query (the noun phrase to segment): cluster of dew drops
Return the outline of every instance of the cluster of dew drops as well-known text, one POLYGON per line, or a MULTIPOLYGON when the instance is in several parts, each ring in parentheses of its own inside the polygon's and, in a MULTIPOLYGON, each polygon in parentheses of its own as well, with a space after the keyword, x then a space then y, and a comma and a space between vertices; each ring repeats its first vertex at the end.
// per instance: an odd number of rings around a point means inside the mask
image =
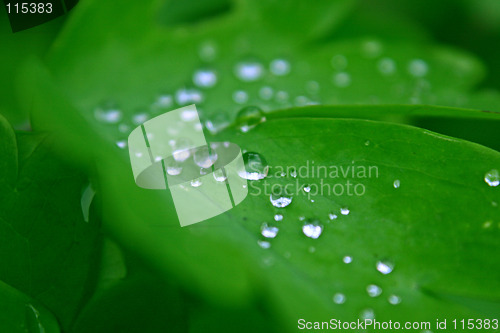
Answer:
MULTIPOLYGON (((139 126, 153 116, 170 110, 174 107, 179 107, 195 103, 198 105, 203 103, 206 93, 217 85, 219 78, 217 72, 209 67, 204 67, 195 70, 192 75, 193 87, 181 87, 172 94, 161 94, 144 110, 134 113, 130 119, 125 121, 122 110, 113 103, 104 103, 95 108, 94 115, 98 122, 117 126, 118 132, 127 135, 135 126, 139 126)), ((234 76, 243 83, 260 81, 267 71, 275 77, 284 77, 292 71, 292 64, 284 58, 278 58, 269 62, 268 66, 262 62, 252 59, 246 59, 235 64, 233 70, 234 76)), ((287 91, 274 89, 268 85, 263 85, 258 91, 259 100, 264 103, 272 100, 278 104, 284 104, 300 106, 306 105, 319 104, 319 83, 313 79, 306 83, 306 89, 311 96, 302 95, 296 96, 292 104, 290 104, 290 95, 287 91)), ((234 103, 242 107, 233 122, 242 133, 248 132, 266 120, 265 113, 258 106, 245 106, 249 100, 249 92, 240 89, 232 92, 231 97, 234 103)), ((251 181, 260 181, 268 175, 269 167, 264 157, 257 152, 244 152, 245 170, 240 172, 238 176, 251 181)), ((333 68, 332 83, 339 88, 349 87, 352 81, 351 75, 346 71, 348 60, 344 55, 337 54, 330 59, 333 68)), ((279 224, 284 222, 284 214, 276 213, 270 222, 264 222, 261 226, 261 238, 257 242, 262 249, 270 249, 271 241, 279 234, 279 224)), ((181 138, 178 142, 170 143, 175 147, 173 164, 167 166, 167 172, 174 177, 182 172, 182 162, 188 159, 190 152, 184 148, 190 144, 181 138)), ((197 130, 203 130, 203 126, 212 133, 216 133, 232 124, 226 114, 217 114, 203 124, 195 124, 197 130)), ((200 175, 206 174, 207 170, 217 159, 217 155, 214 151, 204 150, 197 150, 192 157, 200 169, 200 175)), ((318 219, 307 219, 302 216, 298 219, 303 222, 301 228, 304 236, 311 239, 318 239, 322 234, 324 227, 318 219)), ((426 76, 429 70, 428 65, 423 59, 411 59, 407 65, 407 70, 412 77, 421 78, 426 76)), ((293 197, 283 190, 270 195, 269 199, 272 206, 279 209, 283 209, 292 203, 293 197)), ((394 75, 398 69, 395 60, 387 57, 381 57, 376 64, 379 73, 386 76, 394 75)), ((199 58, 208 64, 216 59, 217 49, 214 43, 206 42, 199 47, 199 58)), ((498 169, 492 169, 484 174, 484 180, 491 188, 500 185, 500 175, 498 169)), ((374 268, 384 275, 390 274, 395 267, 391 261, 377 261, 374 268)), ((374 41, 363 44, 364 52, 370 56, 375 56, 380 53, 380 43, 374 41)), ((335 220, 341 216, 349 215, 350 211, 346 206, 337 211, 328 213, 328 220, 335 220)), ((382 288, 374 284, 366 286, 367 296, 378 297, 382 294, 382 288)), ((333 295, 333 303, 344 304, 347 300, 347 296, 340 292, 333 295)), ((401 303, 401 297, 391 294, 386 299, 391 304, 396 305, 401 303)), ((373 309, 366 309, 361 313, 360 318, 375 318, 373 309)), ((188 122, 194 119, 193 111, 188 111, 181 115, 182 120, 188 122)), ((224 174, 216 171, 212 174, 217 181, 224 182, 226 179, 224 174)), ((347 255, 341 259, 347 266, 353 262, 353 257, 347 255)), ((116 145, 124 150, 127 146, 126 140, 117 140, 116 145)), ((203 186, 199 178, 190 182, 192 187, 203 186)), ((392 186, 397 190, 401 185, 400 179, 395 179, 392 186)), ((296 178, 298 173, 292 171, 289 176, 296 178)), ((310 252, 314 252, 314 247, 310 247, 310 252)), ((284 257, 290 257, 290 253, 286 253, 284 257)), ((306 186, 303 191, 311 190, 306 186)), ((369 145, 371 141, 366 141, 365 145, 369 145)))

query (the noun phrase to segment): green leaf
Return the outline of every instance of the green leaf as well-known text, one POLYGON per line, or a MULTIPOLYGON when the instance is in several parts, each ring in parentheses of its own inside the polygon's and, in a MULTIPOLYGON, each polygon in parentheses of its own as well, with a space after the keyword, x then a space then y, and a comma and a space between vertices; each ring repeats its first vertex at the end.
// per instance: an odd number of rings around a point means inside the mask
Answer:
POLYGON ((0 151, 2 157, 0 167, 0 255, 2 259, 0 270, 0 281, 17 289, 41 303, 53 312, 65 329, 70 324, 80 307, 80 303, 87 298, 92 285, 92 260, 97 248, 98 231, 96 219, 88 223, 84 223, 79 203, 81 191, 86 181, 84 176, 56 158, 53 149, 53 137, 22 132, 15 134, 5 119, 0 117, 0 151))

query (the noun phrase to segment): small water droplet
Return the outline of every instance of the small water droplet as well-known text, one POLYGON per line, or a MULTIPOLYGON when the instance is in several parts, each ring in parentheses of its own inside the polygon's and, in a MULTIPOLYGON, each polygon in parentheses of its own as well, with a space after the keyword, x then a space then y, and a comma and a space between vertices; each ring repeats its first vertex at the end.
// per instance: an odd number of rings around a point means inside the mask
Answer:
POLYGON ((341 73, 336 73, 333 78, 333 81, 336 86, 342 88, 349 86, 351 82, 351 78, 349 74, 345 72, 339 72, 341 73))
POLYGON ((333 299, 334 303, 339 304, 344 304, 346 300, 346 298, 344 294, 342 293, 336 293, 333 297, 333 299))
POLYGON ((308 250, 310 254, 311 253, 313 253, 317 250, 316 249, 314 246, 310 246, 308 250))
POLYGON ((393 185, 395 189, 396 187, 396 189, 400 187, 400 181, 401 180, 397 179, 395 181, 394 179, 393 185))
POLYGON ((366 290, 369 296, 372 297, 378 297, 382 293, 382 289, 378 286, 373 284, 371 284, 367 286, 366 290))
POLYGON ((491 227, 492 225, 492 221, 487 221, 483 223, 482 227, 485 229, 487 229, 491 227))
POLYGON ((239 128, 242 132, 247 132, 251 129, 255 127, 259 124, 265 121, 266 119, 261 109, 255 106, 247 106, 239 111, 236 117, 236 123, 239 128))
POLYGON ((168 108, 172 106, 173 104, 173 99, 172 95, 168 94, 163 94, 159 96, 158 96, 156 100, 153 104, 153 109, 158 110, 168 108))
POLYGON ((297 96, 295 99, 295 105, 298 106, 304 106, 309 104, 309 99, 305 96, 297 96))
POLYGON ((142 124, 149 119, 149 115, 148 114, 144 112, 142 112, 134 114, 132 118, 132 122, 136 125, 138 125, 142 124))
POLYGON ((401 303, 401 298, 399 296, 395 295, 390 295, 388 298, 388 302, 391 304, 396 305, 401 303))
POLYGON ((350 264, 352 262, 353 258, 350 256, 344 256, 343 258, 343 262, 346 264, 350 264))
POLYGON ((218 182, 222 182, 226 181, 227 178, 225 174, 222 169, 218 169, 213 172, 214 179, 218 182))
POLYGON ((179 138, 179 139, 175 141, 174 146, 173 156, 175 160, 179 162, 183 162, 184 161, 190 157, 191 153, 189 149, 191 147, 191 143, 189 139, 185 138, 179 138))
POLYGON ((233 97, 234 102, 238 104, 243 104, 247 102, 248 100, 248 96, 247 92, 240 90, 234 92, 232 97, 233 97))
POLYGON ((174 176, 179 175, 182 171, 182 167, 181 163, 173 159, 167 159, 165 160, 166 166, 166 171, 168 175, 174 176))
POLYGON ((181 120, 185 122, 188 122, 196 120, 198 115, 196 110, 186 109, 187 110, 183 110, 180 115, 181 120))
POLYGON ((303 186, 305 187, 303 188, 306 193, 309 193, 311 191, 311 187, 309 185, 305 185, 307 186, 303 186))
POLYGON ((264 69, 261 63, 254 61, 247 61, 238 63, 235 67, 235 73, 238 78, 243 81, 248 82, 255 81, 259 79, 263 75, 264 69))
POLYGON ((319 238, 321 235, 323 230, 323 226, 316 220, 314 220, 303 225, 302 230, 304 234, 305 235, 310 238, 315 239, 319 238))
POLYGON ((369 146, 370 145, 370 141, 368 140, 366 140, 364 144, 366 145, 364 146, 369 146))
POLYGON ((297 176, 297 170, 294 168, 292 168, 291 172, 290 170, 290 175, 292 178, 296 178, 297 176))
POLYGON ((198 69, 193 75, 193 83, 197 86, 203 88, 209 88, 214 86, 217 82, 217 75, 215 71, 210 69, 198 69))
POLYGON ((385 275, 386 275, 392 272, 394 268, 394 264, 392 262, 386 261, 379 261, 376 263, 376 267, 379 272, 385 275))
POLYGON ((128 124, 122 123, 118 125, 118 130, 122 133, 129 133, 130 131, 130 126, 128 124))
POLYGON ((330 213, 329 212, 329 216, 328 214, 330 220, 338 219, 337 218, 338 216, 336 214, 330 213))
POLYGON ((331 60, 331 64, 333 68, 339 71, 343 70, 347 67, 348 63, 348 62, 347 58, 343 55, 334 55, 331 60))
POLYGON ((377 66, 377 67, 381 74, 386 75, 386 76, 394 74, 396 71, 396 66, 395 61, 389 58, 383 58, 378 61, 377 66))
POLYGON ((415 77, 422 77, 426 75, 428 71, 428 66, 426 62, 424 60, 420 59, 414 59, 412 60, 411 60, 408 66, 408 70, 411 75, 415 77))
POLYGON ((95 108, 94 113, 96 120, 104 123, 113 124, 119 122, 122 118, 123 114, 114 103, 108 102, 95 108))
POLYGON ((362 46, 362 50, 365 56, 369 58, 374 58, 379 56, 382 54, 383 48, 382 44, 379 41, 375 40, 369 40, 364 42, 362 46))
POLYGON ((275 99, 277 103, 283 104, 287 102, 289 98, 289 96, 288 92, 284 91, 278 91, 276 94, 275 99))
POLYGON ((274 59, 270 64, 270 72, 277 76, 282 76, 288 74, 290 71, 290 64, 287 60, 281 59, 274 59))
POLYGON ((260 247, 264 249, 267 249, 271 247, 271 243, 267 241, 259 240, 257 242, 260 247))
POLYGON ((281 214, 278 214, 274 215, 274 220, 277 221, 282 221, 283 219, 283 215, 281 214))
POLYGON ((194 179, 192 180, 191 181, 191 186, 197 188, 195 187, 199 187, 203 184, 202 183, 200 179, 194 179))
POLYGON ((266 223, 264 223, 261 227, 261 233, 263 237, 268 238, 275 238, 279 230, 278 228, 274 226, 270 226, 266 223))
POLYGON ((116 142, 116 144, 119 148, 123 149, 127 147, 127 142, 124 140, 120 140, 116 142))
POLYGON ((211 119, 207 120, 205 124, 206 128, 212 133, 215 134, 226 128, 230 123, 230 122, 226 114, 222 113, 219 113, 211 117, 211 119))
POLYGON ((269 166, 266 161, 262 155, 254 152, 247 152, 243 154, 243 158, 245 166, 245 170, 241 170, 238 174, 242 178, 250 180, 257 180, 264 179, 267 175, 269 170, 269 166))
POLYGON ((318 93, 320 86, 318 82, 316 81, 308 81, 305 87, 308 93, 313 95, 317 93, 318 93))
POLYGON ((360 314, 361 319, 375 319, 375 314, 373 309, 364 309, 360 314))
POLYGON ((202 102, 203 98, 203 94, 199 90, 192 88, 182 88, 177 90, 175 96, 176 102, 180 105, 184 105, 202 102))
POLYGON ((199 56, 202 61, 209 62, 213 61, 216 57, 217 51, 216 44, 210 41, 205 41, 207 42, 202 43, 199 48, 199 56))
POLYGON ((195 164, 202 168, 208 168, 212 166, 216 161, 218 157, 215 151, 209 149, 208 146, 204 146, 196 149, 193 156, 193 161, 194 159, 195 164))
POLYGON ((273 96, 274 92, 272 88, 268 86, 263 86, 265 87, 260 88, 259 93, 259 97, 264 100, 270 100, 273 96))
POLYGON ((340 213, 343 215, 347 215, 351 212, 350 211, 347 207, 344 207, 340 209, 340 213))
POLYGON ((286 191, 286 187, 285 186, 277 185, 277 184, 272 187, 272 193, 270 196, 270 201, 274 207, 283 208, 289 205, 292 201, 292 196, 286 191))
POLYGON ((490 186, 495 187, 499 185, 500 183, 500 175, 498 170, 496 169, 492 169, 486 173, 484 177, 484 181, 490 186))

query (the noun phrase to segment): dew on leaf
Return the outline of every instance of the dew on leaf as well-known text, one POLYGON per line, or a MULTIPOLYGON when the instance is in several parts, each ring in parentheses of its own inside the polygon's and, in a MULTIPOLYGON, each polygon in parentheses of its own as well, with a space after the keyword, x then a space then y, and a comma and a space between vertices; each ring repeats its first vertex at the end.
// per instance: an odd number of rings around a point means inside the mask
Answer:
POLYGON ((395 295, 390 295, 388 298, 388 302, 393 305, 396 305, 401 303, 401 298, 399 296, 395 295))
POLYGON ((350 211, 347 207, 344 207, 340 209, 340 213, 343 215, 347 215, 351 212, 350 211))
POLYGON ((288 92, 284 91, 278 91, 276 94, 275 99, 277 103, 283 104, 287 102, 289 98, 289 96, 288 92))
POLYGON ((174 143, 174 147, 173 156, 176 161, 182 162, 189 158, 191 154, 190 150, 189 149, 191 146, 191 142, 186 138, 178 138, 174 143))
POLYGON ((360 314, 360 318, 363 319, 375 319, 375 314, 373 309, 364 309, 360 314))
POLYGON ((195 180, 191 180, 191 186, 197 188, 195 187, 199 187, 203 184, 202 183, 200 179, 193 179, 195 180))
POLYGON ((141 113, 137 113, 132 116, 132 120, 133 124, 138 125, 142 124, 149 119, 149 115, 148 114, 144 112, 139 112, 141 113))
POLYGON ((270 72, 277 76, 282 76, 288 74, 290 71, 290 64, 287 60, 281 59, 276 59, 270 62, 270 72))
POLYGON ((227 178, 225 174, 222 169, 218 169, 213 172, 213 176, 216 181, 218 182, 222 182, 226 181, 227 178))
POLYGON ((248 93, 242 90, 237 90, 239 91, 235 91, 232 96, 234 102, 238 104, 243 104, 247 102, 248 100, 248 93))
POLYGON ((270 196, 270 201, 273 206, 279 208, 283 208, 289 205, 292 201, 292 197, 288 192, 287 194, 286 188, 285 186, 277 185, 279 186, 274 185, 272 189, 272 193, 270 196))
POLYGON ((176 102, 180 105, 184 105, 202 102, 203 98, 203 96, 202 92, 196 89, 192 88, 182 88, 177 90, 175 94, 175 98, 176 102))
POLYGON ((167 159, 165 163, 166 163, 166 171, 168 175, 174 176, 179 175, 182 171, 182 167, 181 163, 173 159, 167 159))
POLYGON ((333 302, 337 304, 341 304, 345 303, 346 299, 345 295, 342 293, 335 293, 333 297, 333 302))
POLYGON ((486 173, 484 177, 484 181, 490 186, 495 187, 499 185, 500 183, 500 174, 498 170, 496 169, 492 169, 486 173))
POLYGON ((197 87, 204 88, 209 88, 214 86, 217 82, 217 75, 215 71, 210 69, 198 69, 193 75, 193 82, 197 87))
POLYGON ((264 179, 267 175, 269 170, 269 166, 266 160, 261 154, 253 152, 247 152, 243 154, 243 158, 245 166, 245 170, 240 170, 238 173, 240 177, 245 179, 252 180, 257 180, 264 179))
POLYGON ((235 73, 237 77, 241 80, 246 82, 250 82, 258 80, 263 75, 264 69, 261 63, 254 61, 245 61, 243 62, 239 62, 235 67, 235 73))
POLYGON ((352 261, 353 260, 351 256, 344 256, 343 258, 343 262, 346 264, 350 264, 352 261))
POLYGON ((121 110, 120 110, 115 106, 109 103, 108 102, 109 105, 98 106, 94 111, 94 115, 97 121, 110 124, 114 124, 118 122, 122 119, 123 114, 121 110))
POLYGON ((342 88, 348 87, 349 86, 351 82, 351 78, 349 74, 345 72, 339 72, 341 73, 336 73, 333 78, 333 81, 336 86, 342 88))
POLYGON ((383 58, 378 61, 377 66, 378 69, 380 73, 387 76, 390 75, 394 74, 396 71, 396 65, 393 59, 389 58, 383 58))
POLYGON ((215 60, 217 53, 217 49, 215 43, 209 41, 205 41, 207 42, 202 43, 199 48, 199 56, 202 61, 209 62, 215 60))
POLYGON ((338 219, 336 218, 339 217, 335 214, 331 213, 330 212, 328 216, 330 220, 338 219))
POLYGON ((303 225, 302 230, 304 234, 305 235, 310 238, 315 239, 319 238, 321 235, 323 230, 323 226, 316 220, 307 223, 303 225))
POLYGON ((370 297, 377 297, 382 293, 382 289, 378 286, 374 284, 371 284, 367 286, 366 289, 367 292, 370 297))
POLYGON ((267 249, 271 247, 271 246, 270 242, 261 240, 258 240, 257 242, 260 247, 264 249, 267 249))
POLYGON ((263 111, 259 108, 255 106, 247 106, 240 110, 237 115, 235 121, 238 128, 243 132, 247 132, 258 125, 266 120, 263 111))
POLYGON ((216 161, 218 156, 214 150, 209 150, 208 146, 205 146, 197 148, 193 155, 193 159, 196 165, 197 165, 202 168, 208 168, 213 165, 216 161))
POLYGON ((394 179, 393 186, 393 187, 397 189, 398 188, 400 187, 400 181, 401 180, 397 179, 395 181, 394 179))
POLYGON ((261 227, 261 233, 263 237, 268 238, 275 238, 279 230, 278 228, 274 226, 270 226, 266 223, 264 223, 261 227))
POLYGON ((274 92, 272 88, 268 86, 264 86, 259 89, 259 97, 263 100, 270 100, 273 96, 274 92))
POLYGON ((124 140, 120 140, 116 142, 116 144, 119 148, 123 149, 127 147, 127 142, 124 140))
POLYGON ((281 214, 275 214, 274 216, 274 220, 277 221, 282 221, 283 219, 283 215, 281 214))
POLYGON ((392 262, 386 261, 377 261, 376 265, 376 269, 381 273, 385 275, 389 274, 393 271, 394 267, 394 265, 392 262))
POLYGON ((424 60, 420 59, 414 59, 410 61, 408 66, 408 70, 411 75, 415 77, 422 77, 426 75, 428 71, 428 66, 426 62, 424 60))
POLYGON ((226 114, 224 113, 218 113, 205 122, 205 126, 211 133, 215 134, 219 132, 225 128, 230 124, 230 122, 226 114))

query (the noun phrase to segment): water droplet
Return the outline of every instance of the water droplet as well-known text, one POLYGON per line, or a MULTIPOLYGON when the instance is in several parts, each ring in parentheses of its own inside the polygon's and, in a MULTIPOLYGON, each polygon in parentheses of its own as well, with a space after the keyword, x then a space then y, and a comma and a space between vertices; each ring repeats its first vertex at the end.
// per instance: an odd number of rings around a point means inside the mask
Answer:
POLYGON ((274 216, 274 220, 277 221, 282 221, 283 219, 283 215, 281 214, 277 214, 274 216))
POLYGON ((289 96, 288 92, 284 91, 278 91, 276 94, 275 99, 277 103, 283 104, 287 102, 289 98, 289 96))
POLYGON ((132 118, 132 122, 136 125, 138 125, 142 124, 149 119, 149 115, 148 114, 144 112, 142 112, 134 114, 132 118))
POLYGON ((255 127, 259 124, 265 121, 266 119, 261 109, 255 106, 247 106, 239 111, 236 117, 236 122, 239 128, 243 132, 247 132, 251 129, 255 127))
POLYGON ((163 109, 171 107, 173 104, 173 98, 171 95, 167 94, 163 94, 159 96, 158 96, 156 100, 153 104, 153 109, 159 110, 157 109, 163 109))
POLYGON ((168 175, 174 176, 179 175, 182 171, 182 167, 181 163, 173 159, 167 159, 165 163, 166 163, 166 170, 168 175))
POLYGON ((214 179, 218 182, 222 182, 226 181, 227 178, 225 174, 222 169, 218 169, 213 172, 214 179))
POLYGON ((397 179, 395 181, 394 179, 393 185, 395 189, 396 187, 396 189, 400 187, 400 181, 401 180, 397 179))
POLYGON ((202 102, 203 98, 203 94, 199 90, 192 88, 182 88, 177 90, 175 96, 176 102, 180 105, 184 105, 202 102))
POLYGON ((121 110, 120 110, 115 106, 110 103, 106 103, 105 105, 97 107, 94 111, 94 115, 97 121, 112 124, 119 122, 122 118, 123 114, 121 110))
POLYGON ((369 296, 372 297, 377 297, 382 293, 382 289, 378 286, 373 284, 371 284, 367 286, 366 290, 369 296))
POLYGON ((238 63, 235 67, 235 73, 238 78, 243 81, 248 82, 255 81, 259 79, 263 75, 264 69, 261 63, 254 61, 249 61, 243 62, 238 63))
POLYGON ((319 223, 320 222, 316 220, 307 223, 303 225, 302 230, 305 235, 310 238, 315 239, 319 238, 322 233, 323 229, 323 226, 319 223))
POLYGON ((373 310, 371 309, 364 309, 360 314, 361 319, 375 319, 375 314, 373 310))
POLYGON ((482 227, 485 229, 487 229, 491 227, 492 225, 492 221, 487 221, 483 223, 482 227))
POLYGON ((217 51, 216 46, 213 42, 209 41, 205 41, 207 42, 202 43, 199 48, 199 56, 202 61, 209 62, 213 61, 216 57, 217 51))
POLYGON ((383 58, 378 61, 377 66, 377 67, 381 74, 386 75, 391 75, 395 73, 396 71, 396 66, 395 61, 389 58, 383 58))
POLYGON ((202 184, 201 180, 197 179, 193 179, 195 180, 191 180, 191 186, 194 187, 198 187, 202 185, 202 184))
POLYGON ((490 186, 495 187, 499 185, 500 183, 500 175, 498 170, 496 169, 492 169, 486 173, 484 177, 484 181, 490 186))
POLYGON ((295 99, 295 105, 298 106, 303 106, 308 105, 309 101, 309 99, 305 96, 297 96, 295 99))
POLYGON ((379 41, 375 40, 369 40, 364 42, 362 46, 362 50, 365 56, 369 58, 374 58, 379 56, 382 54, 383 48, 382 44, 379 41))
POLYGON ((310 246, 308 250, 310 254, 311 253, 313 253, 317 250, 316 249, 314 246, 310 246))
POLYGON ((329 216, 328 214, 330 220, 338 219, 337 218, 338 216, 336 214, 330 213, 329 212, 329 216))
POLYGON ((333 81, 336 86, 342 88, 349 86, 351 82, 351 78, 349 74, 345 72, 339 72, 341 73, 336 73, 333 78, 333 81))
POLYGON ((234 102, 238 104, 243 104, 247 102, 248 100, 248 96, 247 92, 240 90, 234 92, 232 97, 233 97, 234 102))
POLYGON ((379 272, 385 275, 386 275, 392 272, 394 268, 394 264, 388 261, 379 261, 376 263, 376 267, 379 272))
POLYGON ((297 171, 294 167, 290 172, 290 175, 292 178, 296 178, 297 176, 297 171))
POLYGON ((350 211, 347 207, 344 207, 340 209, 340 213, 343 215, 347 215, 351 212, 350 211))
POLYGON ((305 187, 303 188, 306 193, 309 193, 311 191, 311 187, 309 185, 305 185, 307 186, 303 186, 305 187))
POLYGON ((257 180, 264 179, 267 175, 269 170, 269 166, 263 156, 257 153, 251 152, 247 152, 243 154, 243 158, 245 166, 245 171, 241 170, 238 174, 242 178, 250 180, 257 180))
POLYGON ((364 144, 366 145, 364 146, 369 146, 370 145, 370 141, 368 140, 367 141, 366 140, 364 144))
POLYGON ((201 69, 194 72, 193 77, 193 83, 197 86, 202 88, 206 88, 213 87, 217 82, 217 75, 215 71, 210 69, 201 69))
POLYGON ((179 162, 182 162, 189 158, 191 154, 189 148, 191 147, 191 143, 188 139, 184 138, 179 138, 181 139, 176 140, 174 144, 174 148, 173 155, 174 159, 179 162))
POLYGON ((346 299, 345 295, 341 293, 336 293, 333 297, 333 299, 334 303, 339 304, 341 304, 345 303, 346 299))
POLYGON ((390 295, 388 298, 388 302, 391 304, 396 305, 401 303, 401 298, 399 296, 395 295, 390 295))
POLYGON ((273 96, 274 92, 272 88, 268 86, 263 86, 265 87, 260 88, 259 93, 259 97, 264 100, 270 100, 273 96))
POLYGON ((193 161, 194 159, 195 164, 202 168, 208 168, 212 166, 216 161, 218 156, 217 155, 215 151, 211 150, 209 150, 208 146, 204 146, 196 149, 193 156, 193 161))
POLYGON ((230 124, 228 117, 223 113, 219 113, 211 117, 211 119, 206 121, 205 125, 208 130, 212 133, 215 134, 219 132, 225 128, 230 124))
POLYGON ((428 71, 428 66, 426 62, 424 60, 420 59, 414 59, 412 60, 411 60, 408 66, 408 69, 409 73, 415 77, 422 77, 426 75, 428 71))
POLYGON ((290 64, 287 60, 281 59, 274 59, 270 64, 270 70, 274 75, 281 76, 288 74, 290 71, 290 64))
POLYGON ((353 260, 351 256, 344 256, 343 258, 343 262, 346 264, 350 264, 352 261, 353 260))
POLYGON ((261 240, 258 240, 257 242, 260 247, 264 249, 267 249, 271 247, 271 246, 270 242, 261 240))
POLYGON ((127 142, 124 140, 120 140, 116 142, 116 144, 119 148, 123 149, 127 147, 127 142))
POLYGON ((306 84, 306 89, 309 94, 314 94, 318 93, 320 87, 318 82, 316 81, 308 81, 306 84))
POLYGON ((261 234, 266 238, 275 238, 279 230, 277 227, 272 226, 268 226, 267 223, 264 223, 261 227, 261 234))
POLYGON ((331 64, 333 68, 339 71, 343 70, 347 67, 348 63, 347 58, 343 55, 334 55, 331 60, 331 64))
POLYGON ((286 191, 286 187, 277 184, 272 187, 272 193, 270 196, 270 201, 274 207, 282 208, 288 206, 292 201, 292 196, 286 191))

